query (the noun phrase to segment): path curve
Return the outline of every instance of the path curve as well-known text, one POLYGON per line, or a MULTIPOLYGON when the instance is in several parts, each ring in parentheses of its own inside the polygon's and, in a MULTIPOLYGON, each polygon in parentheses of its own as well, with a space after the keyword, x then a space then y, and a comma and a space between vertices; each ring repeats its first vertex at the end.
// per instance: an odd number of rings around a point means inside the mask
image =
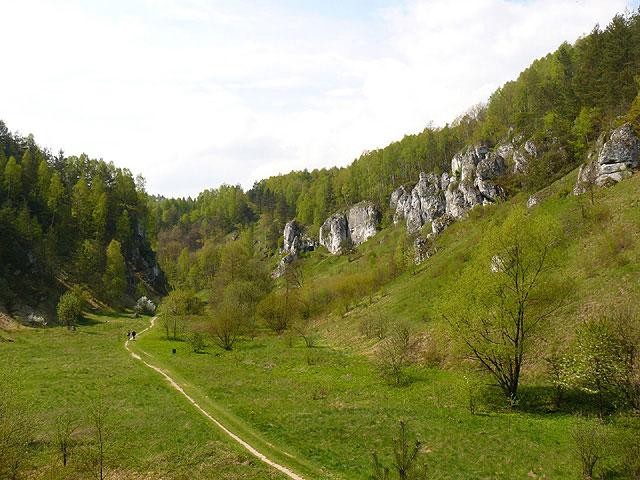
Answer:
MULTIPOLYGON (((129 338, 123 345, 133 358, 140 361, 149 368, 155 371, 164 377, 174 389, 181 393, 194 407, 221 430, 253 455, 266 464, 276 469, 291 479, 296 480, 305 480, 303 477, 284 466, 270 459, 233 432, 229 430, 204 409, 189 395, 185 391, 175 380, 164 371, 158 367, 147 362, 129 348, 129 338)), ((150 329, 154 326, 157 317, 153 317, 148 327, 137 333, 137 337, 150 329)))

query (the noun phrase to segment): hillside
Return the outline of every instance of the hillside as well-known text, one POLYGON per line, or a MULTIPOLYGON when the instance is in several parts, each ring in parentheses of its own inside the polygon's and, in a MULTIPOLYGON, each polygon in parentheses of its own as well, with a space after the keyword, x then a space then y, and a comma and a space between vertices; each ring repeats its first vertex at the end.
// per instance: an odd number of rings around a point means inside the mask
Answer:
POLYGON ((0 475, 30 478, 101 478, 104 467, 112 478, 279 478, 273 463, 307 479, 546 478, 640 478, 640 394, 640 11, 614 17, 610 24, 533 62, 519 77, 496 90, 488 101, 440 129, 431 127, 357 159, 348 167, 294 172, 258 181, 249 191, 229 184, 205 190, 196 199, 149 196, 143 179, 102 160, 51 153, 0 125, 0 360, 0 390, 0 475), (259 453, 252 456, 238 446, 245 442, 259 453))

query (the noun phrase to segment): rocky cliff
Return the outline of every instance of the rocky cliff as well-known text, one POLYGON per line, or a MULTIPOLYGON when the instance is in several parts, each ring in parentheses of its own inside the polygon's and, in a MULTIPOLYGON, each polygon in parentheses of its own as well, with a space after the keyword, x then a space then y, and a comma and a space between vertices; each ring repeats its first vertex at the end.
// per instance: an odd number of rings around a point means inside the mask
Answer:
MULTIPOLYGON (((402 186, 393 192, 390 199, 390 207, 393 213, 394 224, 404 220, 409 233, 415 233, 425 224, 431 222, 433 232, 437 234, 449 225, 454 219, 462 217, 470 209, 478 205, 494 202, 504 194, 494 180, 508 172, 507 162, 500 152, 515 156, 513 144, 500 146, 491 152, 485 145, 478 145, 459 152, 452 159, 450 172, 445 172, 439 177, 433 173, 421 173, 418 183, 410 190, 402 186)), ((519 168, 524 168, 521 161, 519 168)))
POLYGON ((284 273, 286 266, 298 258, 299 254, 304 252, 313 251, 317 246, 316 242, 305 234, 304 227, 294 219, 285 224, 283 235, 283 247, 282 252, 284 255, 281 259, 278 265, 272 274, 273 278, 278 278, 284 273))
POLYGON ((346 212, 339 212, 332 215, 324 222, 320 229, 319 236, 319 243, 324 246, 333 254, 340 254, 350 248, 361 244, 376 234, 380 225, 381 217, 380 213, 374 204, 368 201, 363 201, 350 207, 346 212))
POLYGON ((630 124, 627 123, 612 131, 607 137, 600 137, 595 149, 591 152, 587 161, 579 170, 578 179, 573 191, 576 195, 584 193, 590 185, 605 186, 611 185, 631 176, 633 169, 640 169, 640 139, 630 124))

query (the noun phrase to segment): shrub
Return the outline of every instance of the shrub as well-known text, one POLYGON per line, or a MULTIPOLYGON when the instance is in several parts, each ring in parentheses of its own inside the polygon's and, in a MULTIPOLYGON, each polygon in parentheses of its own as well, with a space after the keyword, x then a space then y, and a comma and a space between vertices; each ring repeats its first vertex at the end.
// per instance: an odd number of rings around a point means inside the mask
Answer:
POLYGON ((408 383, 409 380, 406 375, 406 369, 411 363, 416 343, 410 328, 406 325, 402 324, 397 324, 390 336, 382 342, 380 348, 377 353, 377 364, 382 376, 386 378, 391 384, 398 386, 408 383))
POLYGON ((56 309, 59 321, 66 325, 69 328, 73 327, 81 317, 83 306, 83 302, 79 295, 71 291, 67 291, 61 296, 56 309))
POLYGON ((206 346, 205 342, 205 338, 203 334, 199 332, 192 332, 188 337, 188 342, 192 348, 194 353, 199 353, 204 350, 206 346))
POLYGON ((135 312, 141 314, 146 314, 151 315, 156 311, 156 306, 150 299, 145 296, 141 296, 137 301, 134 307, 135 312))
POLYGON ((578 421, 574 427, 572 435, 575 445, 575 452, 581 467, 582 478, 585 480, 592 480, 597 466, 602 460, 605 455, 606 437, 603 427, 599 423, 587 421, 578 421))

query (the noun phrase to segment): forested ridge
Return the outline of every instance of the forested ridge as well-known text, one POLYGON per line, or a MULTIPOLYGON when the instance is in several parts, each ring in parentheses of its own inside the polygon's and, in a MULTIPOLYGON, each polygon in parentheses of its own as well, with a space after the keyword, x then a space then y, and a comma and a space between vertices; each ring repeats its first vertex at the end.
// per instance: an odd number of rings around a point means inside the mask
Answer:
POLYGON ((258 181, 245 193, 240 187, 226 185, 202 192, 196 199, 150 198, 151 228, 157 236, 161 262, 175 283, 184 281, 190 270, 192 278, 199 278, 197 252, 206 242, 217 242, 230 232, 250 227, 255 229, 261 252, 265 255, 273 254, 278 247, 284 224, 294 218, 306 226, 313 235, 325 219, 334 212, 362 200, 370 200, 376 203, 389 223, 389 196, 398 185, 415 182, 420 172, 440 172, 448 170, 453 156, 464 147, 480 143, 492 147, 507 141, 521 144, 530 139, 537 145, 539 158, 527 170, 501 179, 502 187, 509 193, 539 190, 585 161, 586 155, 600 134, 629 119, 638 127, 640 72, 640 13, 634 12, 615 16, 605 28, 596 25, 591 33, 571 44, 565 43, 552 53, 535 61, 514 80, 507 83, 494 92, 486 104, 477 105, 451 123, 441 127, 429 127, 380 149, 365 152, 347 167, 296 171, 258 181))
POLYGON ((97 298, 116 305, 128 295, 163 291, 163 279, 142 271, 155 265, 155 257, 144 236, 148 213, 143 178, 135 179, 130 171, 101 160, 90 159, 85 155, 66 157, 62 151, 55 155, 39 147, 32 136, 23 137, 10 132, 4 123, 0 121, 0 307, 10 311, 26 305, 33 309, 50 311, 57 300, 57 294, 74 285, 90 289, 97 298))
POLYGON ((501 178, 502 187, 509 193, 538 190, 582 163, 598 136, 627 119, 637 126, 640 107, 638 96, 640 65, 640 13, 617 14, 606 28, 595 27, 591 33, 571 44, 564 43, 554 52, 533 62, 519 77, 495 91, 486 104, 477 105, 445 127, 429 127, 380 149, 365 152, 347 167, 297 171, 257 181, 246 193, 240 186, 224 185, 201 192, 196 199, 149 196, 144 189, 144 179, 104 161, 81 156, 55 155, 39 147, 32 138, 11 134, 2 122, 0 130, 0 283, 0 296, 7 309, 30 289, 33 293, 64 274, 91 289, 108 301, 146 293, 149 288, 162 291, 163 278, 135 274, 136 270, 153 267, 156 261, 148 243, 158 252, 160 263, 174 287, 185 285, 198 289, 206 287, 220 267, 222 246, 243 232, 253 238, 252 253, 271 266, 281 241, 283 225, 294 217, 313 234, 330 214, 364 199, 376 203, 389 223, 388 195, 399 185, 414 182, 421 171, 439 173, 448 169, 452 157, 464 147, 483 143, 490 148, 508 140, 519 144, 532 139, 538 147, 539 157, 529 170, 501 178), (108 281, 108 263, 119 263, 121 255, 126 264, 124 280, 108 281), (107 250, 111 243, 111 253, 122 252, 109 261, 107 250))

